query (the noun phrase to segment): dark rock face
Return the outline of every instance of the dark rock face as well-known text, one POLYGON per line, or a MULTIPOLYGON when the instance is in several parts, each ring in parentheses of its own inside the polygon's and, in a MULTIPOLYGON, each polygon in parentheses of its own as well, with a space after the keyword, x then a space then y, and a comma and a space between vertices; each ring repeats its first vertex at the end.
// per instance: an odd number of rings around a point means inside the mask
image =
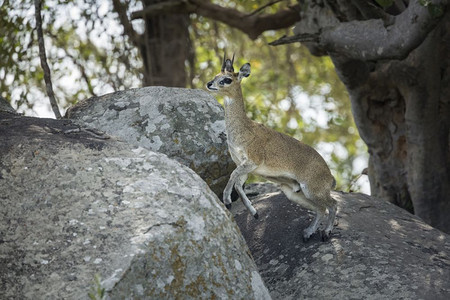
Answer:
POLYGON ((94 97, 79 103, 68 110, 65 116, 87 126, 102 130, 110 135, 118 137, 122 140, 134 145, 165 154, 192 169, 203 178, 216 194, 220 196, 232 171, 235 167, 228 152, 223 108, 213 97, 201 90, 159 87, 147 87, 117 92, 99 97, 94 97))
POLYGON ((255 196, 252 201, 260 216, 260 220, 255 220, 242 205, 234 203, 233 213, 273 299, 448 299, 450 295, 450 247, 449 236, 429 226, 416 217, 393 205, 363 194, 334 193, 339 205, 337 222, 329 242, 322 242, 318 234, 305 244, 302 240, 302 230, 311 222, 312 214, 289 201, 281 192, 255 196))
POLYGON ((110 299, 140 298, 153 299, 270 299, 269 294, 258 272, 239 230, 215 195, 195 172, 164 155, 143 148, 133 149, 127 144, 81 127, 70 120, 57 120, 22 117, 5 112, 0 112, 0 282, 0 299, 87 299, 97 273, 101 278, 101 284, 110 299))

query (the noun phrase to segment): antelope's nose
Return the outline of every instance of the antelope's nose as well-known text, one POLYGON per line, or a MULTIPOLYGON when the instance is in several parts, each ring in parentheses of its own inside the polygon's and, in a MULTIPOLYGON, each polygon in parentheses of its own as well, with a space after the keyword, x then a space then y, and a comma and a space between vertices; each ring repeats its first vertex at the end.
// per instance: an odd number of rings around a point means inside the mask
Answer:
POLYGON ((207 88, 210 89, 212 85, 212 81, 211 81, 207 83, 207 88))

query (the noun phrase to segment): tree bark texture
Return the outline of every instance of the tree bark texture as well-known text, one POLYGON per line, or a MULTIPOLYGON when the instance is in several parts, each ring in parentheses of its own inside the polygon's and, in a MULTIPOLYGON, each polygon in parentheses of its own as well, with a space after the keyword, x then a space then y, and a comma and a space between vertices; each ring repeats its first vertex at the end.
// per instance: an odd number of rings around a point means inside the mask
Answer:
MULTIPOLYGON (((191 50, 191 42, 188 28, 190 23, 189 14, 175 14, 171 15, 163 15, 147 16, 144 18, 145 24, 144 43, 142 43, 140 49, 144 64, 144 75, 143 86, 160 86, 185 87, 187 83, 187 74, 185 65, 189 60, 189 54, 191 50)), ((151 5, 158 2, 165 2, 158 0, 148 0, 143 2, 145 6, 151 5)))
MULTIPOLYGON (((128 6, 119 0, 112 0, 114 9, 118 13, 120 21, 124 28, 124 34, 128 36, 130 40, 139 50, 143 63, 143 86, 156 86, 185 87, 187 83, 187 74, 185 66, 187 62, 193 63, 190 51, 192 51, 190 36, 188 29, 190 20, 188 13, 172 14, 167 15, 163 14, 151 14, 143 16, 145 32, 142 34, 137 33, 134 29, 128 16, 128 6)), ((144 10, 147 7, 168 2, 172 0, 143 0, 144 10)))
MULTIPOLYGON (((348 89, 352 105, 353 115, 361 137, 368 146, 370 156, 369 173, 372 194, 396 204, 414 213, 431 225, 445 232, 450 233, 450 137, 450 32, 450 13, 444 5, 444 15, 438 18, 432 17, 428 19, 437 24, 429 28, 423 40, 418 42, 417 36, 410 38, 408 34, 417 35, 417 32, 398 32, 390 38, 409 42, 395 44, 389 41, 390 57, 385 50, 386 41, 383 34, 370 36, 371 47, 367 48, 366 40, 367 36, 352 35, 351 30, 344 33, 347 42, 327 47, 330 38, 329 33, 321 34, 316 44, 308 41, 307 45, 313 53, 320 54, 328 53, 332 58, 339 76, 348 89), (403 47, 411 47, 410 51, 400 50, 401 55, 397 55, 393 49, 403 47)), ((348 22, 358 23, 355 19, 365 18, 362 10, 353 4, 365 1, 350 1, 345 4, 341 1, 323 1, 320 9, 312 8, 310 18, 317 12, 322 17, 325 10, 333 12, 336 17, 334 27, 340 30, 333 29, 329 31, 336 34, 331 38, 338 41, 341 37, 340 32, 341 28, 349 28, 348 22), (337 3, 342 5, 333 6, 329 3, 337 3)), ((390 20, 386 31, 393 34, 389 29, 390 25, 405 29, 405 24, 394 24, 406 21, 399 11, 397 16, 390 20)), ((313 27, 303 27, 298 23, 297 34, 311 34, 313 27)), ((361 26, 367 26, 368 22, 379 25, 382 20, 362 20, 361 26)), ((420 13, 421 18, 426 18, 428 11, 415 7, 420 13)), ((418 22, 413 12, 409 11, 410 18, 407 22, 418 22)), ((429 20, 424 20, 424 26, 417 26, 423 31, 429 20)), ((320 18, 316 18, 316 25, 321 28, 320 18)), ((410 0, 410 6, 416 2, 410 0)))
POLYGON ((57 119, 61 119, 61 116, 56 99, 54 93, 51 78, 51 74, 50 69, 48 65, 46 56, 44 38, 42 26, 41 9, 41 0, 34 0, 35 9, 36 29, 37 30, 39 50, 41 66, 43 69, 47 93, 50 101, 51 107, 57 119))

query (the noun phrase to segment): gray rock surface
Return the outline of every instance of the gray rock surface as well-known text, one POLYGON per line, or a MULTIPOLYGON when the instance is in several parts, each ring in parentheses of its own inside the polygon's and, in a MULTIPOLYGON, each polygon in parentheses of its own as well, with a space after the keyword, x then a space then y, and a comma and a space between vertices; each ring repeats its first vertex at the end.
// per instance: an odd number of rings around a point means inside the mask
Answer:
POLYGON ((109 299, 213 299, 269 299, 268 293, 237 227, 215 195, 194 171, 163 155, 141 148, 132 150, 129 145, 77 126, 72 121, 22 117, 0 112, 0 271, 0 299, 87 299, 97 273, 101 278, 101 286, 107 290, 109 299))
POLYGON ((229 177, 235 166, 229 155, 226 140, 224 114, 222 106, 211 96, 204 91, 190 89, 159 87, 146 87, 117 92, 99 97, 94 97, 79 103, 68 110, 66 117, 80 122, 86 125, 102 130, 131 144, 140 146, 154 151, 163 153, 192 169, 203 178, 217 195, 221 195, 229 177))
MULTIPOLYGON (((232 211, 273 299, 450 299, 450 245, 449 236, 429 226, 416 217, 393 205, 363 194, 334 193, 339 204, 337 224, 329 242, 322 242, 319 236, 315 236, 305 244, 302 240, 302 230, 311 222, 312 214, 289 201, 281 192, 255 196, 252 201, 260 216, 260 220, 255 220, 238 201, 233 204, 232 211)), ((249 191, 256 188, 249 186, 249 191)))
POLYGON ((16 112, 12 107, 8 101, 4 98, 0 96, 0 111, 7 112, 11 113, 16 114, 16 112))

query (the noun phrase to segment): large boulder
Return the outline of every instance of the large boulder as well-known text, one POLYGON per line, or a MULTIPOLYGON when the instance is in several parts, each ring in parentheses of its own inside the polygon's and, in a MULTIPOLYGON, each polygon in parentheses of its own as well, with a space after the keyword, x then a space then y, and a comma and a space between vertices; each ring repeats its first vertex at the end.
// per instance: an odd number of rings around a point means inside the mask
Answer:
POLYGON ((86 125, 102 130, 131 144, 143 147, 154 151, 163 153, 192 169, 203 178, 217 195, 221 195, 229 177, 235 166, 229 155, 226 140, 224 114, 222 106, 211 96, 204 91, 191 89, 158 87, 147 87, 111 93, 100 97, 93 97, 79 103, 68 110, 66 117, 86 125))
POLYGON ((0 271, 0 299, 88 299, 89 291, 105 289, 109 299, 214 299, 269 299, 268 293, 237 227, 216 196, 193 171, 164 155, 141 148, 132 150, 129 145, 110 139, 99 132, 81 127, 69 120, 56 120, 23 117, 0 111, 0 271), (94 283, 97 274, 102 279, 98 285, 94 283))
MULTIPOLYGON (((234 203, 232 208, 235 218, 249 247, 273 299, 450 299, 450 241, 448 235, 429 226, 413 215, 387 202, 362 194, 335 193, 334 196, 338 202, 338 211, 337 224, 329 242, 322 242, 317 235, 305 244, 302 239, 302 231, 311 221, 312 215, 307 211, 292 203, 280 191, 267 194, 260 194, 251 199, 261 218, 255 220, 239 202, 234 203)), ((266 190, 274 190, 271 184, 266 190)), ((257 186, 249 189, 256 190, 257 186)))

